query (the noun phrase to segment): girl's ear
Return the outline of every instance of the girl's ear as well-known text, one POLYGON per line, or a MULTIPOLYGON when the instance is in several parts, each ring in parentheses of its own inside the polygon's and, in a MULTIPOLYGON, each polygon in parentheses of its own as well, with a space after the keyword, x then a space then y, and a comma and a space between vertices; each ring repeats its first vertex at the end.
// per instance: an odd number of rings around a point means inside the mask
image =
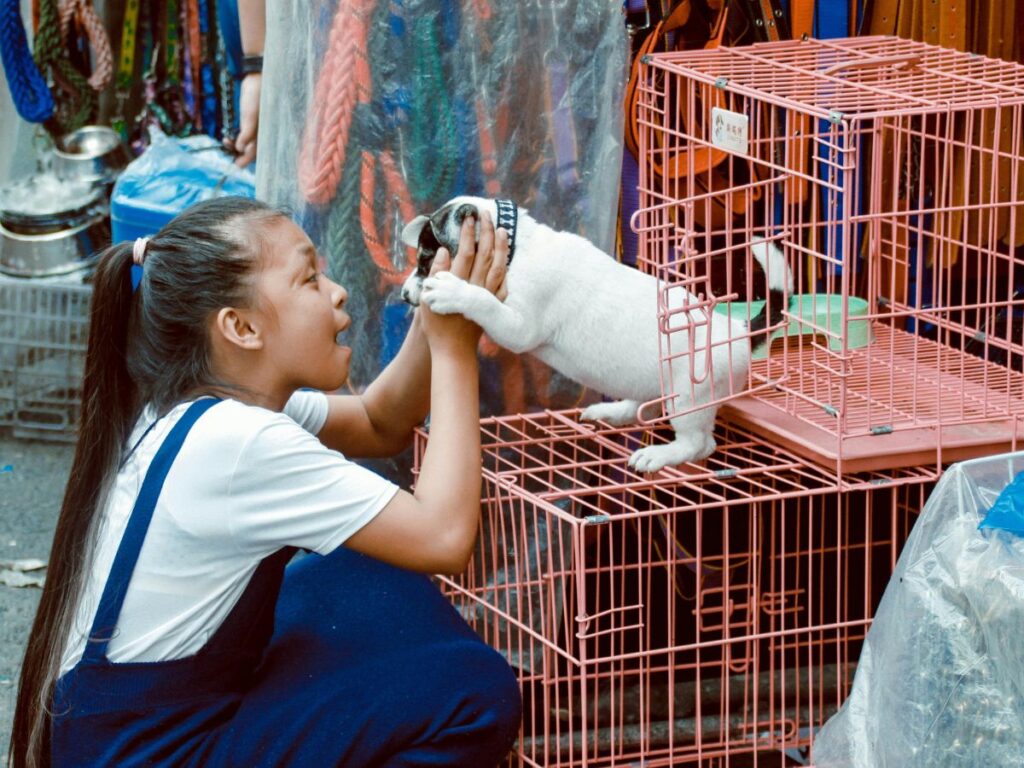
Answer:
POLYGON ((248 312, 230 307, 224 307, 218 311, 214 324, 214 331, 231 344, 246 350, 258 350, 263 348, 264 342, 258 326, 248 312))

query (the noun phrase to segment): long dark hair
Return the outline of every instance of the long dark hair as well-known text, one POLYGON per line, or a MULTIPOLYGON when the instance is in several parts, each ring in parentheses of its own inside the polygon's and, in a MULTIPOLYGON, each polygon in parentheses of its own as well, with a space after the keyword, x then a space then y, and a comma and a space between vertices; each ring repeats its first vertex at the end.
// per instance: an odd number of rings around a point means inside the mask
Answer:
POLYGON ((146 244, 142 283, 134 293, 131 286, 132 242, 119 243, 102 252, 95 269, 78 441, 53 541, 47 579, 28 642, 22 666, 9 756, 13 768, 34 768, 50 765, 50 705, 63 651, 74 617, 93 547, 95 524, 132 430, 146 403, 162 415, 177 404, 219 387, 210 366, 209 320, 222 306, 251 306, 254 277, 263 245, 261 224, 283 216, 282 212, 247 198, 225 197, 196 204, 173 219, 146 244))

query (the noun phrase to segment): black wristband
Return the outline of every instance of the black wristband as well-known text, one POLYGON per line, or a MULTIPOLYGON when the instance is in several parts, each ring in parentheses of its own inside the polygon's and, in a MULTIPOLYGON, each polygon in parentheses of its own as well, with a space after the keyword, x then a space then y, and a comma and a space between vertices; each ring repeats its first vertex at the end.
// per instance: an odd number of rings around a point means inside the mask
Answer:
POLYGON ((263 57, 261 53, 260 55, 244 55, 242 58, 239 75, 243 77, 249 74, 261 73, 263 66, 263 57))

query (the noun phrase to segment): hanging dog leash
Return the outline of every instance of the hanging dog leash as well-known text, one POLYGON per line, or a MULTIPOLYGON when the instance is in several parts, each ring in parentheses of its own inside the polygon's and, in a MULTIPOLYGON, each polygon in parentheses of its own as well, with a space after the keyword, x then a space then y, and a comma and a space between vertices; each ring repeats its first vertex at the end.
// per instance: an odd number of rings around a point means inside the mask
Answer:
POLYGON ((44 78, 30 52, 25 28, 22 20, 19 0, 0 0, 0 57, 14 104, 19 115, 28 122, 41 123, 51 119, 54 109, 53 98, 44 78))
POLYGON ((58 9, 60 19, 61 37, 66 47, 78 46, 78 42, 72 40, 73 28, 84 32, 85 52, 91 51, 93 62, 93 71, 87 81, 94 91, 101 92, 109 85, 113 75, 113 56, 106 29, 89 0, 61 0, 58 9))
POLYGON ((139 11, 139 0, 126 0, 120 42, 120 50, 116 75, 115 110, 111 120, 111 125, 121 136, 123 140, 128 140, 128 124, 125 110, 133 83, 136 39, 139 11))
POLYGON ((35 61, 41 73, 53 83, 51 90, 55 107, 53 115, 46 124, 47 130, 56 135, 61 135, 77 129, 89 122, 96 109, 96 94, 85 77, 71 62, 68 50, 61 37, 60 16, 56 0, 39 0, 39 23, 35 41, 35 61))

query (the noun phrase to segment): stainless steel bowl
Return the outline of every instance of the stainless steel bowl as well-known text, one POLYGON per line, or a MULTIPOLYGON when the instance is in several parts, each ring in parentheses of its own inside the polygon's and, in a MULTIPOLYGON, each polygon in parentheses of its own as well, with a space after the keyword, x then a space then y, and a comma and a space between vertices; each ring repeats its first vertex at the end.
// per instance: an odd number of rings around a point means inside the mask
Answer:
POLYGON ((56 140, 53 154, 53 171, 60 178, 73 181, 80 180, 95 184, 111 184, 131 160, 130 153, 117 132, 107 126, 86 126, 56 140))
POLYGON ((71 228, 46 234, 24 234, 11 231, 0 225, 0 272, 17 277, 42 277, 67 274, 90 267, 101 249, 110 243, 110 233, 109 218, 99 213, 88 220, 71 228))

